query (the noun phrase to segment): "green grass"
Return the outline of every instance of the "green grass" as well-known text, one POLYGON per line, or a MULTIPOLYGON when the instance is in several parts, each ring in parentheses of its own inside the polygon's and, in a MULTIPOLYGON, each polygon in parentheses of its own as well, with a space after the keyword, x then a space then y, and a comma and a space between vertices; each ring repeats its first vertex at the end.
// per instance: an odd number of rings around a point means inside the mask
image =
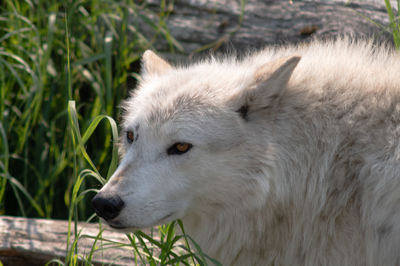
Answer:
MULTIPOLYGON (((104 63, 111 54, 107 54, 104 48, 104 35, 109 29, 100 27, 105 20, 110 20, 106 15, 116 7, 107 6, 110 10, 102 10, 106 14, 96 13, 91 18, 84 15, 85 11, 97 3, 91 2, 84 5, 77 1, 64 6, 55 1, 43 1, 32 6, 27 3, 7 1, 2 6, 0 21, 1 38, 0 59, 1 97, 1 120, 7 137, 8 151, 2 157, 5 169, 2 181, 7 184, 5 191, 0 199, 1 204, 0 212, 15 215, 66 218, 65 206, 69 204, 72 185, 75 181, 73 158, 73 143, 69 134, 65 134, 69 128, 67 112, 68 100, 74 100, 79 103, 78 109, 82 112, 80 118, 86 128, 93 118, 109 109, 113 102, 105 102, 105 74, 107 70, 104 63), (19 205, 12 204, 16 199, 27 197, 12 180, 14 175, 23 188, 28 188, 33 201, 29 202, 21 200, 19 205), (67 17, 72 21, 79 21, 73 26, 68 26, 67 17), (69 187, 66 191, 55 189, 58 187, 69 187), (66 28, 70 29, 70 38, 67 37, 66 28), (32 202, 36 204, 38 208, 32 208, 32 202), (69 66, 72 71, 66 71, 69 66)), ((97 142, 104 150, 104 154, 108 154, 111 143, 108 128, 104 127, 98 134, 97 142)), ((125 66, 118 64, 115 72, 115 79, 128 74, 129 62, 124 61, 125 66)), ((114 82, 119 91, 115 91, 116 101, 123 90, 123 83, 114 82)), ((101 169, 109 162, 99 159, 97 167, 101 169)), ((81 160, 75 162, 82 168, 86 164, 81 160)), ((96 160, 101 157, 96 150, 93 155, 96 160)), ((123 44, 116 44, 127 50, 131 48, 123 44)), ((82 209, 81 214, 85 217, 86 211, 82 209)), ((135 53, 134 49, 128 53, 135 53)))

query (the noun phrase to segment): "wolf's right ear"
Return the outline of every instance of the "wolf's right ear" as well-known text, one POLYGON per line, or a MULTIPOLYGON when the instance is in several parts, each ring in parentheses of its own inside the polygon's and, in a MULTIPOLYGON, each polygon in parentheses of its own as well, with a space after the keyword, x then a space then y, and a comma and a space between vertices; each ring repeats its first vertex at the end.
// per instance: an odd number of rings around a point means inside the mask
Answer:
POLYGON ((166 61, 152 51, 150 50, 146 50, 143 55, 142 60, 142 75, 154 75, 152 74, 159 75, 165 73, 172 69, 172 66, 166 61))

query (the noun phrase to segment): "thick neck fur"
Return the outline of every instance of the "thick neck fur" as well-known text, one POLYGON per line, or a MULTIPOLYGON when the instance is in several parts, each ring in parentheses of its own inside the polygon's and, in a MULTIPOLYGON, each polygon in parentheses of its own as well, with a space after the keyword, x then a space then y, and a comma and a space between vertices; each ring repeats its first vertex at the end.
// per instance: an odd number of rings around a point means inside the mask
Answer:
MULTIPOLYGON (((307 99, 298 101, 299 93, 294 91, 289 93, 276 110, 268 110, 278 115, 265 115, 266 119, 274 120, 273 131, 269 125, 268 134, 275 134, 264 149, 268 152, 273 146, 274 167, 271 182, 272 189, 264 204, 254 209, 244 208, 215 208, 215 212, 190 214, 184 220, 185 229, 200 245, 207 254, 221 261, 225 265, 294 265, 300 262, 303 266, 312 264, 325 265, 362 265, 366 263, 362 260, 365 249, 359 246, 361 236, 359 190, 357 176, 360 166, 357 156, 342 158, 343 149, 351 149, 351 145, 355 145, 352 138, 337 130, 335 125, 339 120, 332 122, 331 114, 323 113, 316 107, 312 111, 307 99), (290 108, 285 106, 285 101, 291 101, 290 108), (294 105, 293 102, 302 102, 302 105, 294 105), (321 125, 321 120, 327 122, 321 125), (359 257, 357 261, 350 260, 359 257), (360 256, 353 256, 358 252, 360 256), (314 121, 318 120, 318 126, 314 121)), ((345 154, 352 156, 351 151, 345 154)))

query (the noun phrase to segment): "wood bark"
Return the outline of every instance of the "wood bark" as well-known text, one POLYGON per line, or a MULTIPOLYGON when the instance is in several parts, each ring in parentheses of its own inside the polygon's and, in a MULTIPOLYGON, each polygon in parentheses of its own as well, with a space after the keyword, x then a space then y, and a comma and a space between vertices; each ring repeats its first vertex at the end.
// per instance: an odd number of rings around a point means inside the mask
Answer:
MULTIPOLYGON (((43 265, 54 259, 59 259, 63 262, 66 255, 67 243, 68 221, 37 219, 2 216, 0 219, 0 260, 5 266, 10 265, 16 266, 23 265, 43 265)), ((94 252, 92 263, 96 265, 108 264, 119 265, 135 265, 133 251, 125 234, 105 229, 102 233, 102 240, 96 243, 98 250, 94 252), (125 247, 111 242, 111 241, 128 244, 125 247)), ((82 255, 88 255, 99 232, 99 224, 79 223, 78 228, 80 235, 78 243, 78 253, 82 255)), ((71 235, 71 243, 76 235, 71 235)), ((72 223, 72 231, 74 231, 73 225, 72 223)))
MULTIPOLYGON (((391 40, 389 21, 384 1, 380 0, 280 0, 246 0, 242 13, 241 0, 176 0, 166 5, 165 10, 170 15, 165 19, 166 27, 171 35, 181 46, 181 52, 186 53, 202 50, 210 46, 224 50, 232 48, 237 52, 245 51, 270 45, 305 42, 313 38, 322 39, 336 38, 341 35, 350 35, 356 38, 372 38, 378 41, 391 40), (243 19, 240 23, 240 15, 243 14, 243 19)), ((155 48, 162 52, 168 53, 172 48, 161 35, 154 43, 155 48)), ((147 7, 157 15, 160 11, 160 0, 147 0, 147 7)), ((142 28, 148 36, 154 36, 155 30, 142 24, 142 28)), ((391 1, 395 7, 395 1, 391 1)))

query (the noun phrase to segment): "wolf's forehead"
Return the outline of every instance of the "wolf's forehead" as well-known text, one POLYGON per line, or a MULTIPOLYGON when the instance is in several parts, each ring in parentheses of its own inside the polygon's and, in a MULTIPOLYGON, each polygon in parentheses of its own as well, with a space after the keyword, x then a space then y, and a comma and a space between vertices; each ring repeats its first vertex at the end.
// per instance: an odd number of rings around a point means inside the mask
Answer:
POLYGON ((212 105, 203 98, 205 97, 195 93, 188 94, 183 92, 183 94, 173 95, 168 96, 162 99, 157 99, 152 103, 150 108, 147 109, 145 113, 146 117, 146 121, 150 124, 155 125, 161 125, 167 121, 176 122, 184 122, 189 120, 198 119, 202 116, 206 115, 212 109, 214 109, 212 105))
POLYGON ((156 91, 140 93, 133 98, 126 102, 125 106, 124 121, 124 128, 132 128, 139 123, 146 127, 149 127, 154 129, 160 127, 167 122, 174 124, 175 123, 181 125, 187 122, 196 122, 207 115, 215 109, 217 105, 206 99, 208 97, 204 94, 199 94, 192 90, 187 92, 183 91, 179 91, 179 89, 167 91, 160 89, 156 91))

